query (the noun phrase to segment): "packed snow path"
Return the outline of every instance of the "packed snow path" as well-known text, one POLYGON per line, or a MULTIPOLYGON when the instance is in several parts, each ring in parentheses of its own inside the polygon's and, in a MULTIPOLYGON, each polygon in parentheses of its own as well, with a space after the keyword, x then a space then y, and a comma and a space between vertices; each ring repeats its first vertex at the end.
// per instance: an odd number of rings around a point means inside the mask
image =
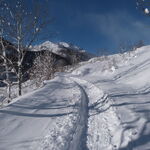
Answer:
POLYGON ((76 82, 76 84, 80 87, 82 95, 82 102, 84 106, 85 107, 81 107, 81 112, 82 112, 80 117, 84 117, 84 125, 80 126, 80 122, 79 124, 79 128, 83 129, 83 134, 79 136, 80 131, 75 133, 78 134, 74 136, 74 139, 72 143, 73 146, 71 146, 70 150, 98 150, 102 149, 104 150, 117 149, 120 145, 120 141, 119 139, 121 135, 122 128, 121 128, 119 120, 116 114, 114 109, 111 106, 111 100, 109 100, 106 94, 104 94, 102 90, 97 87, 93 84, 85 80, 74 77, 71 77, 72 80, 76 82), (118 133, 118 137, 117 138, 113 135, 116 131, 118 133), (83 140, 84 138, 84 142, 82 142, 83 140), (85 144, 85 140, 87 140, 86 142, 85 144), (87 105, 88 102, 88 107, 87 105))
POLYGON ((0 109, 0 150, 44 150, 65 150, 69 147, 66 147, 68 142, 70 139, 73 131, 74 125, 76 123, 78 116, 78 102, 80 102, 80 89, 71 81, 67 79, 61 78, 60 77, 53 80, 48 83, 42 88, 32 93, 25 96, 19 98, 16 102, 11 104, 5 108, 0 109))
POLYGON ((76 126, 73 128, 75 128, 74 132, 72 136, 72 138, 69 144, 69 150, 88 150, 86 143, 87 139, 87 133, 88 117, 88 101, 89 103, 88 97, 84 89, 81 85, 76 82, 75 81, 76 85, 80 88, 81 95, 81 99, 78 112, 79 114, 76 126))
POLYGON ((77 78, 73 77, 61 76, 47 83, 42 89, 38 90, 31 94, 26 95, 15 102, 4 108, 0 110, 0 125, 0 149, 9 150, 27 150, 25 149, 34 150, 34 149, 41 150, 97 150, 104 149, 102 150, 116 149, 120 144, 118 139, 116 140, 113 136, 114 132, 119 131, 118 134, 119 135, 121 129, 119 125, 119 121, 115 112, 110 106, 111 104, 106 95, 97 87, 93 84, 84 80, 77 78), (111 120, 108 118, 111 117, 111 120))

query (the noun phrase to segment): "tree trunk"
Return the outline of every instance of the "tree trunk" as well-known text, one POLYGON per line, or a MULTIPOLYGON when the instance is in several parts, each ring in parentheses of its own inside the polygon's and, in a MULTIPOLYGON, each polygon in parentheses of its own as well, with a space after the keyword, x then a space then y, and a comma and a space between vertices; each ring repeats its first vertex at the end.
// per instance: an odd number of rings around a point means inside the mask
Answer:
POLYGON ((6 49, 3 42, 2 35, 1 37, 1 43, 0 43, 2 47, 2 54, 4 58, 4 62, 6 77, 7 88, 8 98, 12 97, 11 96, 11 87, 10 83, 9 72, 8 63, 6 59, 7 58, 6 53, 6 49))
POLYGON ((22 94, 22 73, 21 66, 19 66, 18 71, 18 95, 21 96, 22 94))
POLYGON ((11 83, 12 82, 8 81, 7 90, 9 100, 10 98, 11 100, 11 83))

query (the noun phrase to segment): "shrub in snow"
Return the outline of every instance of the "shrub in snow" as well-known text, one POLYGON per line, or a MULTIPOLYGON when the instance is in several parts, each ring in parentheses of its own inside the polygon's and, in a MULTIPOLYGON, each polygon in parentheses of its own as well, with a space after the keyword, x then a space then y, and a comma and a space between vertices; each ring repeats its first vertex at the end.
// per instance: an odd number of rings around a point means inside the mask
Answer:
POLYGON ((53 53, 45 51, 44 54, 40 54, 34 61, 33 63, 33 67, 31 68, 29 72, 30 74, 30 79, 35 81, 37 87, 39 87, 43 82, 43 81, 52 79, 54 76, 55 72, 63 72, 65 68, 62 64, 61 66, 59 61, 59 66, 57 60, 53 54, 53 53))
POLYGON ((54 66, 55 60, 52 54, 47 52, 46 51, 43 55, 39 55, 34 61, 33 66, 30 71, 30 75, 31 79, 34 79, 38 87, 41 83, 42 83, 42 81, 51 79, 51 77, 52 79, 55 71, 55 67, 54 66))

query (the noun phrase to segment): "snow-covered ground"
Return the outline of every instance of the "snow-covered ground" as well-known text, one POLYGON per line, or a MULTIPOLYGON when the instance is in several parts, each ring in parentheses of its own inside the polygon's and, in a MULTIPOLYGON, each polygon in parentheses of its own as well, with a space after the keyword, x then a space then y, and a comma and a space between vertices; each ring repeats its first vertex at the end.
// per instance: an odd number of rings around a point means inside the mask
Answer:
POLYGON ((0 150, 80 150, 150 150, 150 68, 150 46, 146 46, 129 53, 112 55, 112 56, 94 58, 81 65, 70 73, 59 73, 55 79, 45 82, 45 86, 33 92, 16 99, 10 104, 7 107, 0 109, 0 150))

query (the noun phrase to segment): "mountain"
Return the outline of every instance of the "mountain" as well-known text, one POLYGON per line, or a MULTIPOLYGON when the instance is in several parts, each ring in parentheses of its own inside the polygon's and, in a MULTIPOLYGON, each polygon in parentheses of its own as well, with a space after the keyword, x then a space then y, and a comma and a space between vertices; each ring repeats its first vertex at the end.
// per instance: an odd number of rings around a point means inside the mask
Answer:
MULTIPOLYGON (((63 42, 55 43, 48 41, 47 41, 43 43, 42 44, 31 47, 28 49, 24 49, 25 54, 22 65, 23 72, 25 73, 24 80, 26 81, 29 77, 27 76, 29 76, 26 72, 32 68, 34 61, 38 56, 41 56, 47 53, 51 54, 52 56, 55 60, 55 67, 62 67, 75 64, 76 63, 78 63, 82 61, 86 61, 93 57, 95 55, 90 54, 76 46, 63 42)), ((7 58, 8 58, 15 64, 17 64, 18 56, 17 47, 10 42, 6 40, 5 39, 3 43, 6 43, 6 52, 7 58)), ((5 66, 3 65, 3 61, 0 56, 1 73, 0 74, 0 86, 6 86, 3 82, 4 79, 6 79, 6 73, 5 71, 1 71, 5 69, 5 66)), ((2 54, 2 49, 0 45, 0 54, 2 54)), ((12 74, 11 70, 10 73, 11 74, 12 74)), ((14 81, 14 76, 13 79, 14 81)))
POLYGON ((122 150, 148 150, 150 147, 150 109, 149 111, 150 105, 150 66, 150 46, 145 46, 135 50, 121 54, 117 54, 108 56, 96 57, 82 63, 71 72, 65 73, 60 73, 52 80, 44 82, 44 86, 41 88, 16 99, 8 105, 0 110, 0 149, 10 150, 8 149, 23 150, 27 149, 48 150, 106 150, 113 150, 117 149, 122 150))
POLYGON ((74 55, 80 58, 78 59, 81 61, 86 61, 95 56, 78 47, 72 44, 69 44, 64 42, 54 43, 50 41, 47 41, 43 43, 39 45, 37 45, 31 48, 31 51, 37 51, 35 52, 39 51, 37 52, 42 51, 49 51, 55 54, 65 58, 69 60, 71 63, 72 61, 72 56, 74 56, 74 55))

